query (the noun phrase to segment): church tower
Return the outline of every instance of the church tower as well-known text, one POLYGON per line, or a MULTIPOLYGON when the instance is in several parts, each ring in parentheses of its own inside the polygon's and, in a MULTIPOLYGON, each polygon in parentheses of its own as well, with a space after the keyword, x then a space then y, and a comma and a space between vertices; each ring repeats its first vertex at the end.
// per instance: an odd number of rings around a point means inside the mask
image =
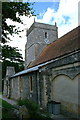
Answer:
POLYGON ((57 24, 53 25, 46 24, 35 22, 34 22, 31 27, 27 30, 27 42, 25 46, 25 69, 28 68, 28 67, 31 63, 32 62, 36 59, 37 59, 37 58, 40 54, 45 46, 51 43, 57 39, 58 37, 58 32, 57 28, 58 29, 56 25, 57 24))

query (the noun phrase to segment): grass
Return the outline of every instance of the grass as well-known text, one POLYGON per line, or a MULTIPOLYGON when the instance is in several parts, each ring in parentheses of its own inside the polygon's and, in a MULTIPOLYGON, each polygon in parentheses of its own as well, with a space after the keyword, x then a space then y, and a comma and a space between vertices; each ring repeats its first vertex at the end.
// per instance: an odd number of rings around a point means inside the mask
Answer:
MULTIPOLYGON (((40 110, 40 106, 34 102, 30 100, 18 100, 18 105, 20 106, 25 105, 27 108, 29 112, 30 118, 30 120, 38 120, 36 119, 41 120, 48 120, 46 119, 51 120, 48 113, 45 111, 44 113, 44 110, 40 110)), ((13 109, 16 107, 10 104, 4 100, 0 99, 0 106, 1 104, 3 108, 2 113, 2 119, 6 120, 11 119, 16 119, 17 120, 17 116, 14 115, 13 110, 13 109)))
POLYGON ((3 105, 1 106, 7 109, 11 109, 15 107, 14 106, 10 104, 4 100, 3 101, 0 97, 0 105, 3 105))
POLYGON ((0 106, 2 106, 2 119, 7 120, 8 118, 11 119, 15 117, 13 114, 13 112, 11 112, 15 107, 4 100, 3 101, 0 97, 0 106))

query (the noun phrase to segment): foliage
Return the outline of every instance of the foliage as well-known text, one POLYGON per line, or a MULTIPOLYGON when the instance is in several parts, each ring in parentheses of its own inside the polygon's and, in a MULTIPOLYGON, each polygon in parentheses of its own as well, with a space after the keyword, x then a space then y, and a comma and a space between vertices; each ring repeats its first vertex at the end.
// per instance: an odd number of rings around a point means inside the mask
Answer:
POLYGON ((16 33, 18 34, 20 31, 15 28, 15 25, 10 25, 8 26, 6 22, 6 19, 11 19, 11 20, 16 22, 23 23, 20 19, 19 15, 20 16, 24 16, 22 15, 30 16, 34 14, 33 8, 29 7, 32 5, 33 5, 33 3, 25 2, 27 3, 17 2, 3 2, 2 5, 2 43, 8 42, 6 41, 11 39, 10 38, 6 36, 9 34, 12 35, 13 33, 17 34, 16 33), (16 15, 17 12, 19 16, 16 15))
POLYGON ((40 106, 31 100, 25 99, 21 100, 18 100, 18 105, 20 106, 25 105, 29 111, 30 115, 30 118, 33 120, 33 119, 37 119, 40 120, 38 119, 43 120, 47 120, 45 119, 51 120, 50 115, 47 111, 48 110, 40 110, 40 106))
MULTIPOLYGON (((29 111, 30 117, 31 120, 35 120, 33 119, 38 120, 36 119, 41 120, 48 120, 46 119, 51 120, 49 113, 45 110, 40 110, 40 106, 34 102, 30 100, 26 99, 27 100, 23 99, 25 100, 18 100, 18 105, 20 106, 25 105, 29 111)), ((14 106, 5 101, 1 99, 0 98, 0 102, 2 102, 2 104, 3 108, 4 108, 2 112, 4 113, 2 115, 3 119, 14 118, 18 119, 17 118, 17 116, 14 116, 13 112, 10 111, 13 111, 14 107, 16 110, 16 106, 14 106)))
POLYGON ((21 105, 25 105, 29 110, 35 111, 38 111, 39 109, 39 105, 32 101, 27 99, 22 99, 24 100, 18 100, 18 105, 23 106, 21 105))
POLYGON ((2 60, 4 60, 9 59, 12 63, 13 61, 18 62, 23 62, 23 58, 22 58, 21 54, 20 54, 18 49, 13 47, 13 49, 11 46, 5 45, 2 47, 2 60))
POLYGON ((15 67, 15 71, 18 72, 24 69, 24 65, 23 64, 24 62, 21 54, 20 54, 18 49, 13 47, 13 49, 11 46, 5 45, 2 47, 2 61, 3 59, 2 66, 3 69, 2 70, 3 75, 2 73, 2 78, 4 78, 6 73, 6 67, 9 66, 14 66, 15 67))
POLYGON ((7 36, 9 35, 13 36, 13 34, 18 34, 22 31, 18 29, 16 29, 15 25, 8 25, 6 21, 8 19, 13 20, 11 21, 17 22, 23 24, 23 23, 20 18, 20 16, 21 16, 25 15, 30 17, 30 16, 34 14, 33 8, 31 7, 33 4, 34 3, 25 2, 27 3, 17 2, 2 2, 2 34, 1 38, 2 36, 2 42, 1 40, 2 44, 2 78, 4 78, 6 73, 6 67, 9 66, 14 66, 16 70, 16 72, 18 72, 24 69, 24 67, 23 63, 24 63, 21 53, 20 55, 20 51, 16 48, 10 46, 6 44, 4 44, 8 42, 12 39, 7 36), (18 13, 18 17, 17 15, 18 13))

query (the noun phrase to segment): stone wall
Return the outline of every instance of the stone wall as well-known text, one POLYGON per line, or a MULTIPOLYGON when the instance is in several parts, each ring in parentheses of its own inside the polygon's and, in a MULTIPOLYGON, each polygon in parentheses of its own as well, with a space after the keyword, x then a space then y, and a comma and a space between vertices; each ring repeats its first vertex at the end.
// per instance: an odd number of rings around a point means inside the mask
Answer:
POLYGON ((14 74, 15 74, 15 70, 14 67, 10 66, 7 66, 6 71, 6 76, 4 80, 4 91, 3 92, 4 96, 5 96, 9 97, 10 87, 9 81, 9 77, 14 74))
POLYGON ((65 56, 67 57, 63 57, 59 59, 58 59, 52 63, 49 64, 39 69, 41 70, 38 70, 42 72, 43 84, 44 84, 43 89, 43 94, 45 89, 46 94, 45 92, 44 97, 42 97, 43 104, 46 104, 47 106, 47 102, 51 100, 58 102, 61 102, 61 111, 62 113, 66 113, 67 114, 68 112, 68 115, 77 116, 79 112, 80 115, 80 111, 78 106, 80 106, 79 97, 79 86, 78 84, 80 80, 79 81, 80 77, 80 57, 78 56, 80 53, 80 52, 76 53, 69 55, 65 56))
POLYGON ((45 41, 45 31, 47 34, 47 38, 49 41, 49 43, 51 43, 57 39, 58 38, 58 34, 57 27, 53 25, 44 24, 40 23, 35 23, 37 22, 33 23, 33 24, 27 32, 27 42, 25 48, 25 52, 26 50, 25 55, 26 53, 25 58, 25 63, 28 67, 28 64, 37 58, 40 54, 43 49, 47 44, 45 41))
MULTIPOLYGON (((29 98, 37 103, 38 101, 38 97, 37 93, 38 95, 37 91, 38 93, 37 84, 37 75, 36 77, 37 73, 35 72, 31 72, 33 73, 29 74, 29 76, 32 76, 32 91, 30 91, 30 95, 29 98)), ((30 83, 30 78, 29 80, 29 85, 30 83)))
POLYGON ((20 97, 19 82, 19 77, 14 77, 16 78, 10 79, 10 85, 11 83, 10 90, 10 98, 15 99, 19 99, 20 97))
POLYGON ((27 74, 20 76, 10 79, 10 85, 11 83, 10 90, 10 97, 13 99, 17 99, 15 100, 20 99, 31 99, 35 101, 36 102, 38 102, 37 93, 37 78, 36 80, 37 76, 36 78, 36 72, 31 73, 30 75, 30 73, 26 75, 27 74), (30 91, 30 76, 32 76, 32 89, 34 90, 30 91))
POLYGON ((77 115, 79 111, 80 114, 80 111, 78 107, 78 104, 80 104, 79 99, 78 89, 78 85, 80 77, 80 57, 78 55, 80 54, 78 51, 77 53, 71 54, 64 57, 58 59, 49 64, 39 68, 40 69, 34 72, 31 72, 27 74, 17 77, 10 79, 10 80, 13 84, 14 87, 11 86, 11 97, 15 99, 22 98, 20 99, 26 98, 31 99, 42 106, 42 107, 46 107, 47 106, 47 102, 52 100, 57 102, 61 102, 61 112, 69 113, 73 115, 77 115), (30 91, 30 75, 32 78, 32 91, 30 91), (23 87, 19 85, 21 80, 23 83, 23 87))

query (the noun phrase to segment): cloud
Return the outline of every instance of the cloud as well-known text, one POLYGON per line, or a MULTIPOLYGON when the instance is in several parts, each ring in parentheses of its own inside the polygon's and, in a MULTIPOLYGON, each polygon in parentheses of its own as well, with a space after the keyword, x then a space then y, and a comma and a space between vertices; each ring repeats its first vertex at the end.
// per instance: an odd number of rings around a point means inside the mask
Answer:
MULTIPOLYGON (((35 17, 37 23, 38 22, 45 23, 54 25, 56 21, 58 28, 58 36, 60 37, 68 32, 78 26, 78 1, 80 0, 60 0, 60 3, 57 11, 54 10, 56 9, 48 8, 46 9, 48 10, 42 13, 40 13, 40 18, 35 17)), ((25 45, 27 40, 26 35, 26 31, 31 25, 34 21, 34 17, 29 18, 25 16, 22 16, 21 18, 23 21, 24 25, 22 25, 18 23, 14 23, 16 26, 17 24, 17 28, 20 27, 20 31, 22 29, 24 29, 24 32, 21 32, 20 35, 21 36, 23 37, 21 38, 18 37, 20 36, 14 35, 14 37, 10 36, 12 37, 10 38, 14 40, 11 42, 10 41, 10 45, 15 47, 19 46, 17 47, 22 50, 23 58, 25 55, 25 45)), ((12 21, 8 19, 7 23, 11 25, 12 23, 13 25, 13 22, 12 21)))
POLYGON ((68 32, 78 26, 78 1, 80 0, 63 0, 65 1, 61 0, 60 1, 60 2, 58 10, 56 12, 54 9, 50 8, 46 9, 48 10, 46 11, 45 12, 42 19, 37 19, 37 18, 36 16, 36 21, 44 23, 55 24, 56 21, 58 28, 58 33, 59 37, 60 37, 68 32))
POLYGON ((52 18, 54 12, 55 11, 50 8, 49 7, 43 16, 43 17, 42 21, 45 23, 48 23, 52 18))
POLYGON ((24 30, 22 33, 21 31, 19 35, 15 34, 14 35, 13 33, 14 37, 10 35, 8 35, 12 41, 10 43, 6 43, 12 46, 13 47, 19 47, 17 48, 23 50, 19 52, 23 55, 23 58, 25 58, 25 45, 27 41, 26 34, 27 29, 31 26, 34 21, 34 16, 30 17, 30 18, 26 16, 20 16, 20 17, 23 22, 23 24, 22 24, 15 22, 11 21, 13 20, 7 19, 7 21, 6 21, 8 25, 15 25, 16 27, 16 29, 20 30, 24 30), (20 36, 22 37, 19 37, 20 36))

